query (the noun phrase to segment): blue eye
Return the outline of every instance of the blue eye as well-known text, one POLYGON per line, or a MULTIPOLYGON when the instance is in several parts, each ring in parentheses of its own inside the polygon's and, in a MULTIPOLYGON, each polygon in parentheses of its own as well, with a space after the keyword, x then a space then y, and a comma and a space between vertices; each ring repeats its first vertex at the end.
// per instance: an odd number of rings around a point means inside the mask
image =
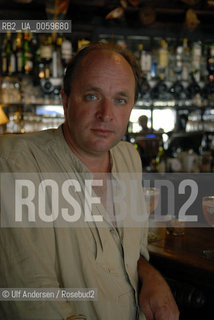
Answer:
POLYGON ((92 94, 87 94, 86 97, 87 100, 92 101, 97 99, 96 95, 92 94))
POLYGON ((117 100, 116 98, 116 102, 120 104, 125 104, 126 103, 126 99, 122 98, 118 98, 117 100))

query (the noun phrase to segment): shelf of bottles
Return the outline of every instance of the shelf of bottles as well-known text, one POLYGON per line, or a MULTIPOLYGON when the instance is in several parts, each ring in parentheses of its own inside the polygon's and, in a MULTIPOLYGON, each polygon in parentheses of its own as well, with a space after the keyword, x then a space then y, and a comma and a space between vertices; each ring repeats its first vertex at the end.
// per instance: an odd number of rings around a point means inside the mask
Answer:
POLYGON ((67 63, 72 55, 72 44, 70 40, 61 35, 51 34, 20 33, 12 34, 8 32, 6 35, 1 37, 1 57, 0 98, 0 104, 7 114, 9 122, 6 125, 6 132, 22 132, 35 131, 52 127, 56 127, 64 121, 60 95, 63 73, 67 63))
MULTIPOLYGON (((207 41, 191 41, 187 39, 178 40, 154 38, 135 36, 117 40, 115 36, 114 41, 132 50, 138 59, 142 72, 142 79, 139 98, 134 109, 148 109, 152 111, 156 108, 171 108, 177 110, 187 109, 189 113, 193 112, 190 122, 189 130, 198 130, 197 122, 203 123, 212 120, 208 130, 214 131, 213 121, 214 93, 214 43, 207 41), (196 123, 192 119, 197 119, 196 123)), ((0 35, 1 49, 0 105, 6 109, 8 117, 15 112, 34 113, 38 106, 46 105, 61 106, 60 92, 64 70, 66 65, 73 53, 71 39, 59 34, 39 34, 26 32, 14 34, 9 33, 0 35)), ((109 40, 106 36, 99 34, 99 40, 109 40)), ((78 41, 77 49, 86 43, 78 41)), ((59 116, 61 122, 61 110, 59 116)), ((18 114, 17 118, 23 117, 18 114)))
POLYGON ((2 40, 1 51, 1 73, 2 77, 1 86, 1 102, 4 103, 45 103, 43 102, 49 103, 60 104, 59 94, 62 82, 62 78, 65 67, 72 55, 72 46, 71 41, 62 36, 54 34, 50 35, 25 32, 23 35, 22 33, 12 34, 8 32, 2 40), (29 88, 27 87, 28 81, 30 81, 29 88), (13 94, 9 91, 10 87, 13 94))
MULTIPOLYGON (((156 151, 156 155, 148 153, 148 149, 151 143, 153 152, 156 140, 151 138, 143 138, 141 142, 144 146, 143 153, 141 154, 142 162, 145 171, 164 172, 164 171, 187 172, 214 172, 214 79, 214 43, 207 41, 191 41, 185 38, 181 40, 175 39, 165 39, 136 36, 137 37, 126 37, 126 42, 121 38, 117 42, 126 46, 134 52, 140 64, 142 72, 142 78, 139 97, 134 111, 139 111, 138 116, 142 110, 150 112, 150 129, 154 127, 156 121, 159 125, 163 118, 161 113, 166 111, 164 119, 164 125, 170 123, 170 112, 173 111, 177 122, 173 130, 183 131, 184 137, 179 137, 180 131, 178 134, 178 139, 185 139, 192 142, 186 146, 175 145, 176 150, 167 150, 170 145, 170 141, 165 141, 156 151), (193 159, 191 166, 187 168, 186 163, 183 158, 193 159), (199 133, 199 138, 193 134, 199 133), (191 150, 185 150, 186 147, 191 150)), ((140 153, 139 142, 135 137, 135 142, 138 142, 137 147, 140 153)), ((133 123, 131 123, 131 133, 133 130, 133 123)), ((160 130, 159 134, 168 131, 160 130)), ((157 136, 157 131, 153 131, 155 136, 157 136)), ((160 125, 156 130, 163 128, 160 125)))
POLYGON ((181 113, 186 115, 188 119, 185 131, 195 131, 202 130, 214 132, 214 115, 213 111, 214 105, 214 43, 211 41, 191 41, 186 38, 182 39, 172 38, 166 39, 142 37, 127 37, 128 48, 132 48, 139 62, 142 72, 142 79, 139 97, 135 108, 144 109, 149 109, 151 112, 151 122, 153 113, 157 109, 168 109, 175 110, 178 118, 181 113))
POLYGON ((167 41, 161 39, 159 48, 150 52, 143 49, 143 44, 139 44, 138 57, 142 72, 142 80, 140 96, 138 105, 146 107, 178 107, 182 108, 209 107, 214 107, 214 102, 213 96, 214 90, 214 44, 203 43, 199 41, 191 43, 191 48, 188 43, 188 39, 183 39, 183 42, 173 47, 169 47, 167 41))

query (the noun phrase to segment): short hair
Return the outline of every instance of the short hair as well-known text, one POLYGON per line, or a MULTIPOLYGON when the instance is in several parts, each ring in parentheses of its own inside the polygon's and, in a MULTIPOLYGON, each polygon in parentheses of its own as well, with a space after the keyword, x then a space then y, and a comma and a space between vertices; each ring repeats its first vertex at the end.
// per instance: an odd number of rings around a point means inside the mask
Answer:
POLYGON ((148 121, 148 117, 146 115, 142 115, 138 118, 138 122, 139 124, 143 123, 147 123, 148 121))
POLYGON ((64 77, 63 82, 64 91, 67 96, 69 96, 72 89, 72 82, 74 78, 75 71, 76 69, 83 59, 86 56, 91 52, 97 50, 108 50, 119 54, 123 57, 124 57, 131 67, 134 75, 135 81, 135 101, 137 100, 140 87, 141 73, 139 65, 134 56, 129 50, 125 49, 118 45, 114 43, 108 42, 107 43, 101 42, 93 42, 76 53, 69 62, 66 68, 64 77))

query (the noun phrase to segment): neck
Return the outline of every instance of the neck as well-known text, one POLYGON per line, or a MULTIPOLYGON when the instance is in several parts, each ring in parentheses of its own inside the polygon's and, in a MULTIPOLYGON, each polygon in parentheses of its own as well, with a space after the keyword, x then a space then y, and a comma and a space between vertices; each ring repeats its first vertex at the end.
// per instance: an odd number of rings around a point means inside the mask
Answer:
POLYGON ((85 164, 89 169, 91 172, 96 173, 107 173, 111 171, 110 162, 110 158, 109 151, 106 155, 105 159, 101 158, 102 159, 92 159, 91 163, 89 159, 86 164, 86 161, 85 164))
POLYGON ((91 172, 96 173, 107 173, 111 171, 110 160, 110 153, 108 152, 103 156, 98 157, 94 156, 85 155, 81 155, 73 150, 72 150, 76 155, 87 167, 91 172))

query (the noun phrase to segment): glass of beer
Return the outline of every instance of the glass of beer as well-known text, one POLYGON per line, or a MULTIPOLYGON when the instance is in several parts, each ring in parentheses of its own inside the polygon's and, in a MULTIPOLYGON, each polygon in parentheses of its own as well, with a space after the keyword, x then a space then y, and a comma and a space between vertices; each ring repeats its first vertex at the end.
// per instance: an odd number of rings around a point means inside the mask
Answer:
MULTIPOLYGON (((153 187, 143 187, 143 189, 145 200, 147 210, 147 214, 149 215, 153 213, 156 209, 158 205, 160 194, 160 189, 153 187)), ((150 242, 160 240, 160 236, 157 235, 155 231, 154 233, 153 230, 150 225, 149 229, 148 238, 149 243, 150 242)))
POLYGON ((143 187, 144 197, 145 195, 145 200, 146 204, 147 212, 149 215, 154 212, 157 207, 159 201, 160 191, 158 188, 152 187, 143 187))

